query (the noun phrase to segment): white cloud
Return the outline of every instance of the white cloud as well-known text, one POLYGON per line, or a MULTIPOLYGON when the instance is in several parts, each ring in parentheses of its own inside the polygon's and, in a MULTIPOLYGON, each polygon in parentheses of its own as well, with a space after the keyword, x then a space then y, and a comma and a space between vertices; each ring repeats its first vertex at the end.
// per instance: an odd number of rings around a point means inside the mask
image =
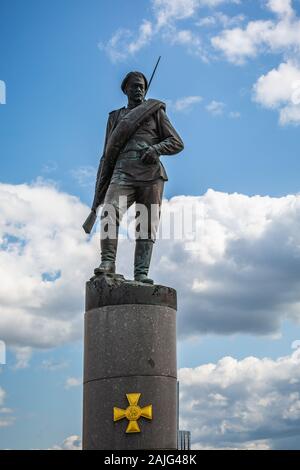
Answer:
POLYGON ((149 21, 144 20, 142 24, 140 25, 138 37, 137 37, 136 41, 132 42, 128 45, 128 52, 132 55, 133 55, 143 47, 149 43, 152 37, 153 33, 152 23, 149 21))
POLYGON ((202 40, 199 34, 193 32, 192 30, 188 29, 181 30, 176 28, 174 25, 170 25, 162 34, 163 39, 165 39, 169 44, 173 45, 177 45, 184 46, 188 53, 199 57, 205 62, 209 62, 209 57, 202 40))
POLYGON ((235 15, 231 17, 221 12, 216 11, 212 16, 204 17, 200 18, 196 23, 197 26, 203 27, 207 27, 218 26, 220 23, 223 27, 228 28, 234 26, 241 23, 245 20, 245 16, 242 14, 235 15))
POLYGON ((232 111, 229 113, 229 117, 233 119, 237 119, 241 117, 241 116, 240 112, 234 111, 232 111))
POLYGON ((50 371, 56 371, 68 367, 69 363, 65 361, 59 362, 54 361, 50 359, 51 360, 43 360, 41 364, 41 368, 50 371))
POLYGON ((3 405, 6 394, 5 390, 0 386, 0 406, 3 405))
POLYGON ((42 170, 43 173, 52 173, 58 170, 58 166, 57 162, 50 160, 43 165, 42 170))
POLYGON ((300 79, 300 70, 290 63, 282 63, 277 69, 273 69, 266 74, 260 77, 254 87, 255 97, 256 101, 269 108, 276 108, 288 102, 291 102, 293 90, 292 83, 300 79))
POLYGON ((278 67, 269 71, 258 79, 254 86, 254 100, 268 108, 278 109, 279 115, 279 124, 284 125, 290 124, 299 125, 300 121, 300 83, 299 79, 300 71, 299 61, 300 53, 300 20, 293 9, 291 0, 268 0, 265 4, 266 8, 276 16, 268 20, 251 20, 244 28, 238 27, 230 29, 225 29, 210 40, 215 49, 222 51, 225 57, 231 62, 239 65, 244 64, 247 59, 255 57, 262 53, 271 53, 282 54, 284 60, 278 67))
MULTIPOLYGON (((188 53, 197 56, 204 62, 209 62, 211 57, 205 43, 205 37, 197 31, 193 31, 192 26, 189 28, 181 29, 176 25, 181 20, 195 16, 198 9, 202 6, 204 6, 201 2, 192 0, 188 2, 184 1, 163 0, 156 2, 157 6, 155 13, 157 20, 156 33, 160 33, 162 37, 168 44, 184 46, 188 53)), ((220 12, 217 12, 212 16, 200 19, 196 23, 197 26, 205 26, 214 24, 218 22, 222 24, 226 23, 228 25, 237 23, 237 18, 230 21, 230 18, 220 12)), ((210 6, 214 6, 211 2, 210 6)))
POLYGON ((123 61, 129 56, 133 55, 148 44, 150 43, 154 34, 153 27, 151 22, 147 20, 143 20, 142 24, 140 25, 138 33, 136 35, 131 31, 127 29, 121 28, 116 31, 111 38, 106 44, 101 41, 98 45, 99 49, 105 51, 113 62, 123 61))
POLYGON ((181 429, 192 429, 192 437, 195 444, 194 448, 262 448, 280 448, 280 438, 288 436, 300 437, 300 395, 299 391, 300 377, 300 350, 296 349, 291 355, 273 360, 266 358, 247 357, 240 361, 230 357, 225 357, 215 364, 207 364, 194 368, 188 368, 179 370, 181 429))
MULTIPOLYGON (((199 197, 179 196, 164 201, 160 229, 164 229, 170 214, 180 214, 183 208, 195 212, 193 233, 200 235, 193 243, 186 237, 168 240, 157 239, 150 271, 156 282, 175 287, 180 298, 179 333, 181 337, 196 336, 211 332, 222 334, 242 333, 273 334, 279 331, 281 322, 286 319, 300 322, 300 276, 298 266, 300 239, 300 195, 293 195, 277 198, 228 194, 211 190, 199 197)), ((2 281, 0 288, 0 327, 2 336, 8 346, 15 348, 19 366, 26 366, 32 349, 55 347, 81 338, 84 307, 84 287, 100 257, 98 232, 88 239, 80 227, 89 210, 78 199, 47 185, 1 185, 0 187, 0 273, 2 281)), ((133 260, 133 244, 127 240, 120 240, 117 263, 118 271, 132 280, 133 260)))
POLYGON ((253 58, 258 54, 259 46, 262 46, 266 40, 266 34, 272 30, 274 24, 270 21, 266 21, 258 20, 256 21, 250 21, 247 25, 245 29, 238 27, 223 30, 220 34, 211 39, 212 45, 217 49, 221 50, 229 61, 238 64, 243 64, 247 58, 253 58))
MULTIPOLYGON (((9 408, 5 407, 1 407, 0 409, 0 428, 5 427, 7 427, 13 425, 15 421, 15 417, 10 414, 13 413, 13 410, 9 408)), ((0 386, 0 406, 2 406, 4 403, 6 397, 6 393, 4 389, 0 386)))
POLYGON ((185 111, 189 111, 194 105, 199 103, 203 100, 201 96, 187 96, 189 97, 184 97, 176 100, 174 103, 170 101, 170 107, 176 111, 180 112, 185 111))
MULTIPOLYGON (((112 62, 124 61, 128 56, 132 56, 150 43, 156 37, 161 37, 170 44, 183 45, 187 47, 188 52, 194 53, 204 61, 208 61, 208 56, 204 49, 200 36, 189 29, 177 29, 176 24, 182 20, 191 19, 197 15, 198 10, 204 7, 214 8, 224 3, 239 3, 239 0, 152 0, 153 21, 144 18, 136 33, 131 30, 123 28, 119 28, 106 43, 101 41, 98 45, 100 49, 107 53, 112 62)), ((231 22, 228 16, 220 14, 220 21, 224 21, 227 19, 226 25, 235 24, 236 21, 231 22)))
MULTIPOLYGON (((274 53, 283 55, 284 63, 279 66, 278 71, 279 75, 284 75, 280 69, 288 64, 295 69, 299 69, 300 45, 300 20, 293 8, 292 0, 266 0, 261 4, 269 14, 271 18, 263 19, 252 19, 243 26, 240 24, 246 21, 246 17, 241 13, 230 16, 220 11, 213 11, 210 16, 196 18, 203 7, 215 8, 226 2, 222 0, 152 0, 152 8, 154 17, 153 21, 143 20, 136 37, 130 30, 118 30, 107 44, 101 46, 110 56, 113 61, 125 59, 129 55, 133 55, 152 40, 154 36, 159 36, 170 44, 184 46, 188 53, 198 56, 203 62, 209 62, 217 59, 216 51, 221 52, 228 61, 240 66, 250 59, 256 58, 259 54, 274 53), (212 26, 218 29, 214 36, 210 34, 201 34, 193 29, 195 25, 202 27, 212 26), (184 20, 189 23, 188 27, 181 28, 177 25, 184 20), (193 19, 197 20, 192 24, 193 19)), ((279 109, 279 121, 281 125, 293 124, 298 125, 300 121, 300 109, 298 104, 288 102, 279 109)), ((255 86, 263 87, 262 82, 266 83, 275 80, 274 69, 260 78, 255 86)), ((290 88, 285 90, 283 84, 278 84, 285 94, 291 92, 290 88)), ((266 102, 272 91, 267 90, 266 98, 262 97, 262 101, 266 102)), ((222 114, 220 107, 214 114, 222 114)))
POLYGON ((193 17, 197 12, 201 8, 205 7, 209 7, 214 8, 219 6, 224 3, 240 3, 235 0, 153 0, 153 9, 157 20, 157 24, 159 28, 164 27, 171 22, 193 17))
POLYGON ((199 0, 154 0, 152 1, 154 13, 156 17, 158 28, 164 27, 170 23, 170 21, 181 20, 193 16, 197 10, 199 6, 199 0))
POLYGON ((300 37, 299 35, 300 21, 294 13, 290 1, 276 0, 270 0, 267 5, 271 11, 277 13, 277 18, 270 20, 255 20, 249 21, 245 28, 237 27, 230 29, 225 29, 211 39, 211 42, 214 47, 222 52, 229 61, 239 65, 244 63, 249 58, 255 57, 262 52, 291 54, 292 57, 300 48, 300 37))
POLYGON ((68 377, 65 383, 65 389, 68 389, 80 386, 82 386, 82 378, 80 377, 68 377))
MULTIPOLYGON (((6 364, 6 346, 4 341, 0 340, 0 365, 2 364, 6 364)), ((0 366, 0 370, 1 372, 1 368, 0 366)))
POLYGON ((82 450, 82 444, 80 436, 76 435, 71 435, 65 439, 61 445, 55 445, 48 450, 82 450))
POLYGON ((180 299, 179 332, 181 337, 199 335, 210 332, 225 334, 239 333, 266 334, 274 334, 278 332, 282 321, 288 319, 300 323, 300 275, 298 267, 300 239, 300 195, 293 195, 277 198, 223 193, 210 190, 202 196, 196 197, 182 196, 174 197, 162 207, 161 231, 170 211, 174 213, 179 212, 180 206, 195 212, 194 231, 199 235, 194 243, 189 241, 187 236, 182 240, 158 240, 151 268, 153 278, 159 283, 176 287, 180 299))
POLYGON ((222 102, 217 101, 213 100, 206 106, 206 110, 211 114, 215 116, 222 115, 225 107, 225 104, 222 102))
POLYGON ((90 187, 95 185, 97 170, 95 167, 89 165, 85 166, 81 166, 70 171, 72 176, 77 182, 81 187, 90 187))
POLYGON ((176 33, 169 36, 172 36, 171 40, 173 44, 182 44, 187 45, 191 44, 197 47, 201 47, 201 42, 199 38, 200 37, 195 36, 190 30, 179 30, 173 33, 176 33))
POLYGON ((98 43, 98 48, 106 53, 109 57, 112 62, 115 63, 126 59, 128 55, 127 46, 131 39, 133 34, 129 29, 119 28, 112 36, 107 43, 101 42, 98 43))
POLYGON ((294 340, 291 345, 291 348, 294 349, 300 348, 300 340, 294 340))
POLYGON ((0 413, 3 414, 9 414, 13 412, 14 411, 10 408, 0 408, 0 413))
POLYGON ((197 21, 196 25, 202 27, 206 27, 215 26, 217 22, 217 20, 215 16, 208 16, 210 17, 205 17, 199 18, 201 19, 197 21))
POLYGON ((283 107, 280 111, 279 123, 282 125, 293 124, 297 126, 299 126, 300 122, 300 108, 299 106, 289 105, 290 106, 283 107))
POLYGON ((283 125, 291 123, 300 125, 300 67, 290 61, 286 63, 281 63, 277 69, 273 69, 258 79, 253 88, 254 94, 252 98, 266 108, 277 109, 279 112, 279 122, 283 125))
POLYGON ((267 3, 267 7, 273 12, 279 15, 280 16, 288 17, 293 16, 294 12, 292 6, 292 0, 268 0, 267 3))
POLYGON ((7 426, 12 426, 15 422, 15 418, 13 417, 1 417, 0 415, 0 428, 9 427, 7 426))
POLYGON ((82 316, 84 309, 84 286, 98 260, 98 245, 96 237, 88 239, 84 234, 81 226, 89 210, 77 198, 61 192, 54 187, 41 183, 32 185, 18 185, 0 184, 0 274, 1 278, 0 293, 0 326, 1 334, 7 345, 16 348, 19 366, 25 365, 31 348, 49 348, 80 338, 82 333, 82 316))
POLYGON ((32 354, 32 348, 27 346, 16 346, 13 348, 16 358, 16 362, 14 366, 15 369, 24 369, 28 367, 29 367, 29 362, 31 358, 32 354))

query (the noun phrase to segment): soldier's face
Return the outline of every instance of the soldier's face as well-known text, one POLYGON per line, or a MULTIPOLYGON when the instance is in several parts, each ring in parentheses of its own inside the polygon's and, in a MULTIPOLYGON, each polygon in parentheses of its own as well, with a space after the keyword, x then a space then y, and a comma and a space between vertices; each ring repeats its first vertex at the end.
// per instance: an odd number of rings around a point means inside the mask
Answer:
POLYGON ((126 87, 126 93, 128 97, 128 100, 136 103, 140 103, 143 101, 145 94, 145 83, 143 79, 141 78, 133 78, 128 81, 128 83, 126 87))

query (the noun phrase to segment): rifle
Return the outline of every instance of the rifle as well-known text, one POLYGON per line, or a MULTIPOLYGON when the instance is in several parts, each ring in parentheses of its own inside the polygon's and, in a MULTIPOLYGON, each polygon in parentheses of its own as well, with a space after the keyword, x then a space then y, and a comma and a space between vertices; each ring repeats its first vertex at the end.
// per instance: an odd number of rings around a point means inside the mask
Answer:
POLYGON ((161 58, 161 56, 159 56, 159 57, 156 64, 150 79, 146 90, 145 93, 144 97, 145 97, 149 89, 154 76, 159 63, 161 58))
POLYGON ((84 230, 87 234, 90 234, 93 227, 95 223, 97 216, 95 211, 93 210, 91 210, 89 215, 82 226, 84 230))
MULTIPOLYGON (((97 216, 96 212, 93 208, 90 212, 90 213, 82 226, 84 230, 87 234, 90 234, 93 227, 95 223, 97 216)), ((154 76, 159 63, 161 58, 161 56, 159 56, 159 57, 156 64, 148 84, 144 97, 145 97, 149 89, 154 76)))

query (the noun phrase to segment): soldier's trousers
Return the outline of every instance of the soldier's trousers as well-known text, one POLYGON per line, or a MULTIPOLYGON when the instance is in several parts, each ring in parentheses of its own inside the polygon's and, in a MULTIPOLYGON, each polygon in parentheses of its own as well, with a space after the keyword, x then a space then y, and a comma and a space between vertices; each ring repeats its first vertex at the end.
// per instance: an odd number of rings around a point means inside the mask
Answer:
POLYGON ((150 239, 155 242, 161 211, 161 207, 164 185, 164 180, 161 178, 150 184, 145 183, 130 185, 132 184, 123 184, 111 183, 107 191, 105 198, 101 216, 101 238, 117 238, 120 224, 123 217, 126 212, 133 203, 136 203, 135 214, 136 221, 135 230, 135 239, 150 239))

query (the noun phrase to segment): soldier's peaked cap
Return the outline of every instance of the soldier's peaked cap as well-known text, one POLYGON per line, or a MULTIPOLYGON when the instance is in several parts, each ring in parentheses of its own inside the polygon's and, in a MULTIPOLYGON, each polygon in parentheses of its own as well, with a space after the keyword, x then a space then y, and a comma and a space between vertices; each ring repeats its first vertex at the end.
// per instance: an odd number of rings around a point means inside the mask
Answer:
POLYGON ((148 86, 148 82, 146 78, 143 73, 136 71, 132 71, 127 74, 123 80, 121 86, 122 91, 126 94, 126 86, 130 78, 141 78, 144 80, 145 84, 145 88, 146 90, 148 86))

